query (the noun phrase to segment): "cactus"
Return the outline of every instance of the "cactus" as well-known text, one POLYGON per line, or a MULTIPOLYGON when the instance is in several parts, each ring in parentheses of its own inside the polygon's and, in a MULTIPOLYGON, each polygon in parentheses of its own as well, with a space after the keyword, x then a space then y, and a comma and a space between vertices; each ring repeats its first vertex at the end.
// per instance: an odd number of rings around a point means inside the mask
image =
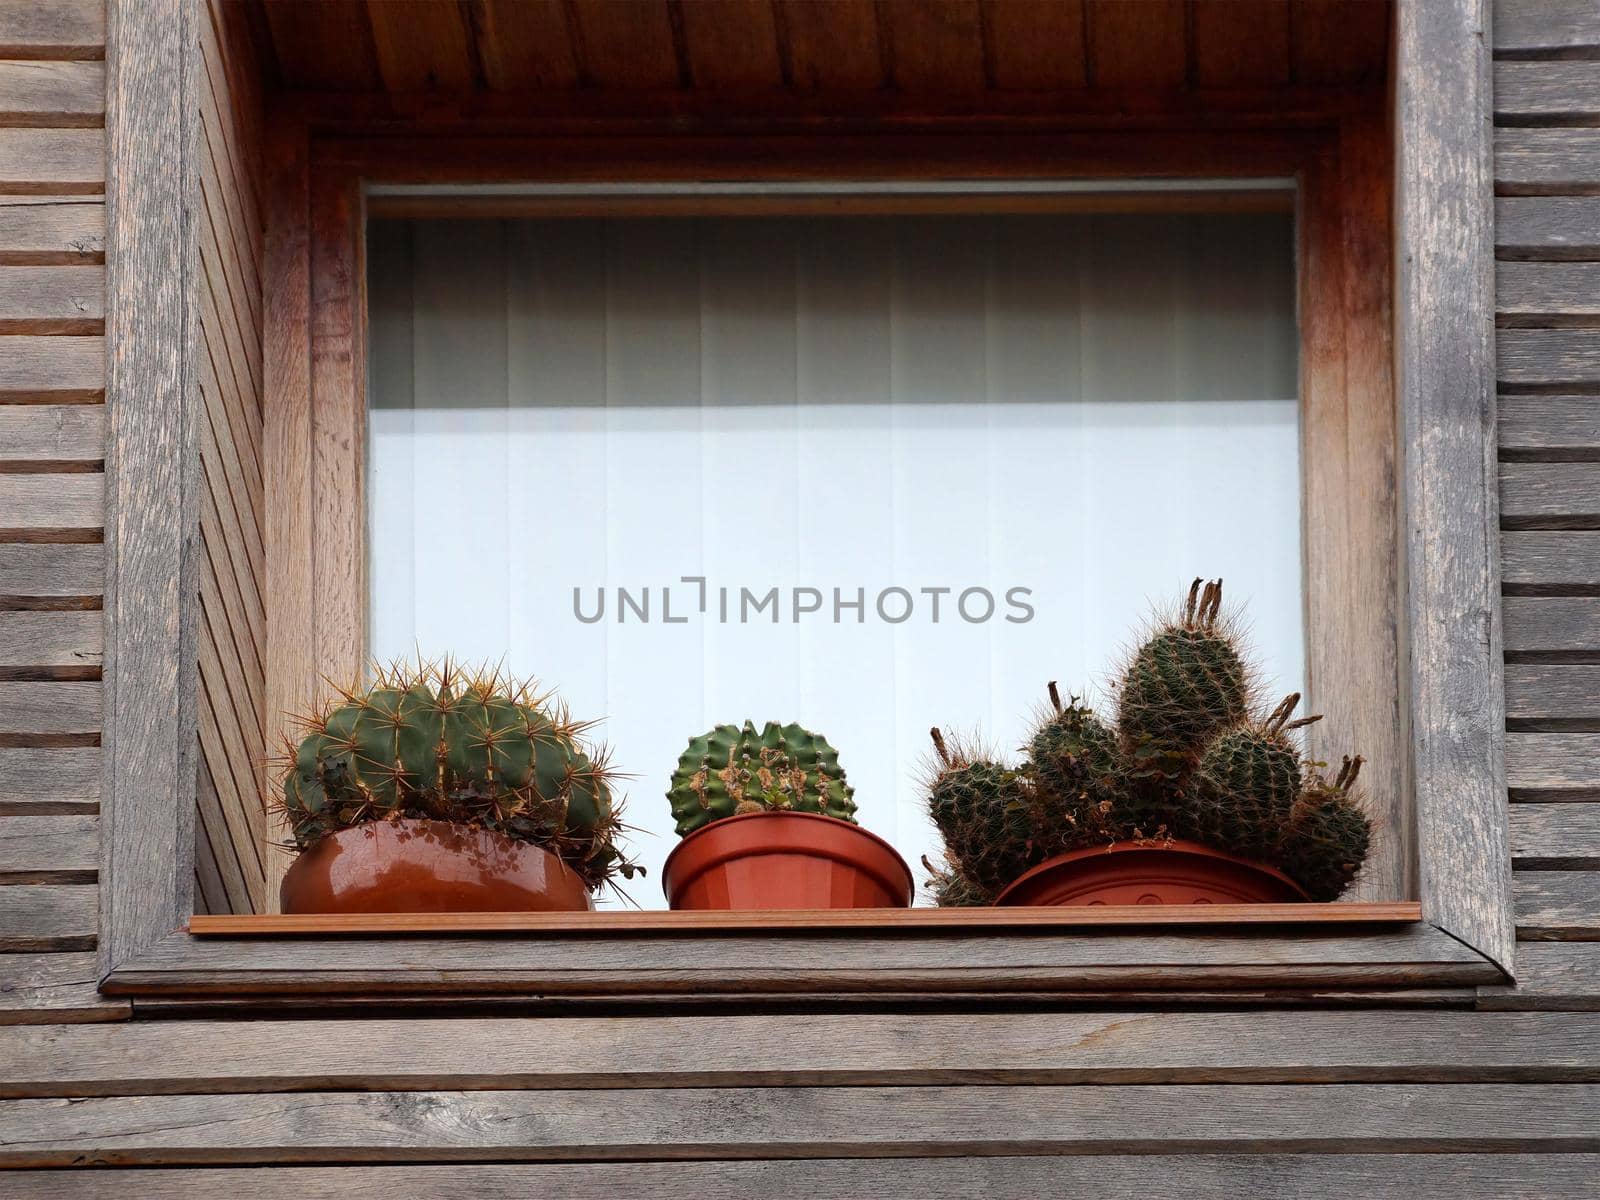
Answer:
POLYGON ((857 808, 836 752, 826 739, 795 724, 783 726, 769 721, 759 734, 748 720, 742 728, 724 724, 690 741, 670 781, 668 799, 681 837, 717 819, 758 811, 790 811, 821 814, 852 822, 857 808))
POLYGON ((1321 718, 1319 716, 1289 720, 1300 699, 1298 692, 1285 698, 1262 722, 1246 722, 1222 731, 1205 746, 1175 820, 1175 827, 1195 840, 1225 848, 1245 858, 1264 858, 1272 852, 1302 788, 1301 753, 1288 734, 1321 718))
POLYGON ((1181 774, 1181 767, 1198 760, 1200 747, 1220 730, 1244 720, 1250 707, 1251 673, 1242 657, 1231 621, 1221 617, 1222 580, 1205 583, 1196 578, 1177 617, 1164 622, 1133 652, 1122 672, 1118 692, 1119 732, 1133 760, 1156 776, 1171 777, 1181 774))
POLYGON ((1049 704, 1024 749, 1024 769, 1033 781, 1039 843, 1043 858, 1086 845, 1114 840, 1113 827, 1117 814, 1128 806, 1128 773, 1114 733, 1074 696, 1063 707, 1055 681, 1047 685, 1049 704))
POLYGON ((1356 878, 1369 850, 1372 837, 1371 821, 1362 810, 1354 788, 1363 759, 1346 756, 1337 776, 1331 783, 1315 772, 1295 802, 1282 827, 1281 838, 1273 858, 1280 869, 1302 886, 1314 901, 1332 901, 1342 894, 1356 878))
POLYGON ((952 868, 976 891, 992 896, 1044 857, 1042 844, 1034 835, 1039 826, 1034 789, 1026 773, 1003 765, 969 747, 952 746, 938 729, 930 731, 936 751, 928 788, 928 811, 944 839, 952 868))
POLYGON ((448 662, 440 666, 398 664, 378 670, 376 684, 365 690, 348 689, 321 711, 299 720, 299 745, 289 743, 279 806, 288 819, 295 844, 303 850, 329 834, 371 821, 421 817, 477 826, 551 850, 574 869, 593 891, 620 873, 630 878, 638 869, 619 850, 620 805, 613 797, 605 754, 589 750, 580 739, 586 728, 528 685, 491 672, 466 673, 448 662))
POLYGON ((930 874, 925 886, 936 907, 977 907, 994 905, 995 893, 979 886, 966 877, 956 865, 947 861, 942 864, 936 864, 923 855, 922 862, 930 874))

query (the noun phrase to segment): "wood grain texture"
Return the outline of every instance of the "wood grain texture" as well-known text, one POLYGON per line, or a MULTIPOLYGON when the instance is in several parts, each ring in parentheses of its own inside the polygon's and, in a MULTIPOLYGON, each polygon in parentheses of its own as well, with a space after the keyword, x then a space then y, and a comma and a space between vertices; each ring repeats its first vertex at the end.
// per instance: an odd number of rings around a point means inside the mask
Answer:
POLYGON ((93 885, 20 884, 0 886, 0 954, 25 952, 89 950, 96 943, 98 888, 93 885))
POLYGON ((1501 396, 1499 406, 1500 442, 1502 449, 1527 450, 1594 449, 1600 446, 1600 399, 1592 396, 1530 395, 1501 396))
POLYGON ((1591 388, 1600 383, 1600 331, 1588 329, 1506 329, 1498 332, 1497 357, 1499 378, 1507 386, 1530 390, 1555 391, 1574 390, 1573 385, 1591 388))
POLYGON ((1299 83, 1357 85, 1382 80, 1387 73, 1391 10, 1387 5, 1370 3, 1365 0, 1293 0, 1291 7, 1291 77, 1299 83))
POLYGON ((25 814, 32 811, 92 811, 97 807, 100 791, 101 755, 99 748, 24 748, 0 748, 0 813, 25 814))
POLYGON ((0 734, 34 736, 66 734, 91 735, 100 732, 102 691, 100 682, 18 682, 0 681, 0 734))
POLYGON ((922 1200, 927 1197, 984 1197, 988 1200, 1033 1200, 1040 1195, 1135 1196, 1156 1200, 1237 1200, 1242 1196, 1293 1196, 1300 1200, 1346 1200, 1353 1196, 1447 1196, 1454 1200, 1574 1200, 1591 1195, 1600 1154, 1482 1154, 1190 1155, 973 1156, 930 1158, 475 1165, 245 1168, 105 1168, 8 1172, 6 1182, 16 1200, 120 1200, 132 1193, 148 1200, 192 1200, 197 1196, 249 1196, 256 1200, 519 1200, 540 1194, 578 1200, 695 1195, 706 1200, 745 1200, 759 1196, 807 1197, 811 1200, 857 1200, 865 1196, 922 1200))
POLYGON ((196 757, 198 481, 196 348, 199 322, 195 303, 198 190, 197 34, 193 22, 206 14, 182 0, 154 0, 119 7, 108 47, 108 121, 106 394, 110 417, 106 462, 108 481, 104 757, 101 878, 104 896, 99 949, 104 970, 125 960, 176 926, 192 911, 196 757), (161 172, 147 169, 152 160, 166 164, 161 172))
POLYGON ((1503 327, 1537 327, 1594 326, 1600 323, 1600 297, 1596 297, 1596 288, 1600 286, 1600 263, 1560 262, 1508 262, 1500 263, 1497 272, 1496 302, 1498 324, 1503 327))
POLYGON ((420 0, 385 0, 381 3, 368 3, 368 14, 382 85, 390 91, 459 90, 472 87, 474 76, 468 29, 460 6, 420 0))
POLYGON ((93 882, 98 866, 98 817, 93 815, 68 814, 37 816, 0 816, 0 884, 59 882, 93 882))
POLYGON ((1505 646, 1508 651, 1563 655, 1590 654, 1600 650, 1600 598, 1580 597, 1556 597, 1552 598, 1507 598, 1504 603, 1505 646))
POLYGON ((1487 1149, 1595 1152, 1600 1142, 1591 1118, 1600 1087, 1582 1084, 1509 1086, 1460 1084, 1449 1087, 1245 1085, 1205 1087, 1132 1085, 1115 1088, 906 1087, 681 1089, 662 1090, 301 1093, 282 1095, 123 1097, 77 1100, 23 1100, 0 1103, 0 1163, 16 1167, 72 1166, 88 1155, 107 1165, 238 1162, 265 1163, 317 1162, 335 1154, 352 1162, 618 1160, 915 1155, 1223 1152, 1467 1152, 1487 1149))
POLYGON ((69 668, 87 672, 98 669, 102 663, 103 621, 101 613, 90 611, 0 611, 0 668, 69 668))
POLYGON ((53 1024, 127 1019, 133 1011, 129 1003, 103 999, 98 993, 95 954, 86 952, 74 953, 10 954, 0 955, 0 1025, 23 1024, 53 1024))
POLYGON ((99 472, 75 473, 64 474, 0 474, 0 520, 6 530, 27 531, 50 530, 98 530, 103 524, 105 512, 105 478, 99 472))
POLYGON ((473 7, 480 34, 477 45, 487 87, 496 91, 566 89, 576 87, 578 76, 573 46, 567 31, 565 7, 561 0, 481 0, 473 7))
POLYGON ((98 462, 103 458, 105 435, 105 409, 97 405, 52 406, 48 405, 0 406, 0 462, 98 462))
POLYGON ((1187 48, 1185 7, 1181 0, 1085 0, 1087 17, 1088 77, 1093 86, 1171 88, 1182 87, 1187 81, 1187 48))
POLYGON ((1507 531, 1502 538, 1503 583, 1533 587, 1600 587, 1600 531, 1507 531))
POLYGON ((1600 194, 1600 180, 1596 179, 1593 164, 1600 149, 1600 130, 1580 129, 1501 128, 1495 133, 1495 177, 1497 192, 1501 195, 1561 195, 1580 196, 1600 194))
POLYGON ((94 334, 102 331, 103 269, 97 266, 0 266, 0 333, 51 334, 94 334))
POLYGON ((1600 664, 1523 662, 1508 664, 1505 674, 1507 717, 1516 720, 1547 720, 1554 719, 1600 721, 1600 664))
POLYGON ((1403 483, 1408 531, 1406 551, 1407 615, 1411 651, 1410 726, 1421 896, 1427 918, 1509 967, 1513 946, 1505 813, 1497 509, 1494 482, 1496 446, 1491 164, 1486 132, 1489 126, 1489 53, 1478 0, 1442 0, 1436 3, 1399 5, 1396 29, 1398 198, 1396 235, 1404 251, 1398 286, 1397 330, 1403 483))
POLYGON ((1194 926, 1397 925, 1420 920, 1420 906, 1412 902, 1389 903, 1273 904, 1166 906, 1117 905, 1052 908, 950 908, 678 912, 625 910, 576 913, 497 913, 238 915, 197 916, 188 925, 194 936, 263 937, 367 933, 530 932, 610 936, 643 932, 673 933, 844 929, 866 931, 957 929, 974 930, 1194 926))
POLYGON ((824 6, 805 0, 778 0, 788 45, 792 85, 804 92, 837 91, 860 92, 881 87, 884 82, 882 35, 875 0, 837 0, 824 6))
POLYGON ((1545 940, 1600 941, 1600 872, 1589 870, 1567 871, 1523 871, 1516 873, 1514 884, 1518 937, 1545 940))
POLYGON ((880 31, 886 42, 890 83, 894 88, 909 92, 974 93, 985 87, 985 68, 978 0, 879 0, 880 31))
POLYGON ((1593 791, 1600 797, 1600 733, 1514 733, 1507 736, 1507 780, 1514 796, 1519 791, 1593 791))
POLYGON ((0 54, 6 57, 40 59, 97 59, 103 57, 105 34, 105 6, 102 0, 51 0, 48 4, 34 0, 0 0, 0 54))
POLYGON ((1600 15, 1587 0, 1495 0, 1493 36, 1496 49, 1504 53, 1524 55, 1559 55, 1569 52, 1600 48, 1600 15))
POLYGON ((1575 519, 1590 520, 1600 516, 1600 462, 1507 462, 1499 467, 1499 488, 1501 515, 1506 520, 1563 522, 1575 519))
POLYGON ((680 6, 683 42, 693 86, 710 92, 747 93, 784 86, 784 69, 777 31, 777 6, 770 0, 706 0, 680 6))
POLYGON ((10 127, 44 126, 48 127, 97 126, 102 124, 105 92, 103 64, 95 62, 21 61, 0 58, 0 123, 10 127))
POLYGON ((1510 124, 1545 125, 1592 125, 1600 114, 1600 62, 1542 62, 1500 62, 1495 64, 1494 75, 1495 83, 1494 106, 1497 120, 1510 124))
POLYGON ((1581 260, 1600 258, 1600 198, 1576 197, 1502 197, 1496 200, 1495 230, 1497 255, 1502 259, 1581 260))
POLYGON ((16 194, 96 194, 104 192, 106 139, 99 129, 56 129, 0 128, 0 191, 16 194))
POLYGON ((399 957, 392 937, 219 939, 174 935, 107 978, 107 994, 247 996, 324 995, 438 997, 441 993, 567 997, 755 997, 998 994, 1204 991, 1289 986, 1319 989, 1446 987, 1494 980, 1500 972, 1460 941, 1426 923, 1375 931, 1300 930, 1288 937, 1242 931, 1097 932, 1057 938, 989 932, 979 938, 950 935, 773 935, 587 938, 408 938, 399 957))
POLYGON ((104 339, 97 336, 68 337, 17 336, 6 338, 0 361, 0 401, 76 401, 97 400, 103 396, 106 364, 104 339))
POLYGON ((0 196, 0 263, 15 265, 72 265, 103 261, 104 239, 104 209, 101 201, 42 196, 0 196))
POLYGON ((1290 5, 1288 0, 1195 0, 1190 11, 1194 84, 1198 87, 1276 86, 1288 83, 1291 69, 1290 42, 1290 5))
POLYGON ((984 41, 988 51, 988 70, 993 88, 1005 90, 1052 90, 1084 87, 1087 81, 1083 0, 983 0, 984 41))
POLYGON ((0 544, 0 604, 27 604, 38 598, 59 599, 99 597, 104 585, 104 549, 99 544, 14 545, 0 544))
POLYGON ((1307 1010, 1295 1012, 1016 1012, 979 1018, 964 1013, 717 1015, 634 1019, 603 1017, 140 1022, 124 1029, 40 1028, 0 1031, 7 1067, 0 1093, 8 1097, 361 1090, 598 1089, 658 1087, 914 1085, 991 1083, 1009 1085, 1318 1083, 1594 1081, 1600 1073, 1593 1020, 1562 1015, 1307 1010), (320 1047, 315 1057, 285 1055, 282 1048, 307 1040, 320 1047))
POLYGON ((1560 943, 1528 942, 1518 947, 1518 977, 1515 985, 1489 985, 1479 990, 1479 1006, 1488 1010, 1534 1010, 1600 1011, 1600 943, 1560 943))
MULTIPOLYGON (((1559 803, 1524 803, 1513 805, 1510 815, 1510 844, 1514 867, 1527 870, 1600 870, 1600 804, 1579 802, 1559 803)), ((1600 874, 1595 877, 1596 890, 1600 893, 1600 874)))

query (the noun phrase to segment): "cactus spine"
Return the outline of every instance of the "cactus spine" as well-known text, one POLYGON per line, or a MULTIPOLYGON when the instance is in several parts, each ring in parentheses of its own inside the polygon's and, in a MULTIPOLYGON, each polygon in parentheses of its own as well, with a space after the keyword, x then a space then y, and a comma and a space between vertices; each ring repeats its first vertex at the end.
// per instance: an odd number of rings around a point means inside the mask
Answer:
POLYGON ((1372 828, 1353 791, 1363 760, 1360 756, 1345 756, 1337 776, 1331 783, 1315 772, 1294 804, 1284 824, 1274 858, 1283 871, 1298 882, 1315 901, 1334 901, 1356 878, 1371 846, 1372 828))
POLYGON ((717 819, 758 811, 789 811, 821 814, 853 822, 857 806, 835 750, 824 738, 795 724, 783 725, 768 721, 759 734, 749 720, 741 727, 725 724, 690 740, 669 784, 668 799, 681 837, 717 819))
POLYGON ((280 802, 297 846, 303 849, 334 832, 378 819, 427 818, 478 826, 552 850, 596 889, 620 872, 629 877, 637 870, 619 850, 620 806, 613 797, 605 753, 592 751, 581 740, 585 728, 531 687, 493 672, 465 672, 448 662, 380 668, 372 688, 342 690, 338 700, 299 721, 300 742, 289 744, 280 802))
MULTIPOLYGON (((1026 775, 960 745, 952 746, 937 728, 930 731, 936 752, 928 790, 928 809, 943 838, 951 864, 971 891, 991 897, 1044 856, 1033 834, 1037 825, 1034 792, 1026 775)), ((954 884, 943 889, 953 893, 954 884)))

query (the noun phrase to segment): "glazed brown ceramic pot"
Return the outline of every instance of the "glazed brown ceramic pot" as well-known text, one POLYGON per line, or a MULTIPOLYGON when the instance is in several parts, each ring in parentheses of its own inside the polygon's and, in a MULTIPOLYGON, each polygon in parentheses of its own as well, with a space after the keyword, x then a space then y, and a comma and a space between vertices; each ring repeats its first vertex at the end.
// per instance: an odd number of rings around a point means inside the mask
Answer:
POLYGON ((720 819, 686 836, 668 857, 663 869, 663 888, 672 910, 817 909, 909 907, 914 894, 914 880, 905 862, 886 841, 848 822, 824 815, 786 812, 760 812, 720 819))
POLYGON ((1198 843, 1178 840, 1149 844, 1129 842, 1077 850, 1052 858, 1019 877, 998 896, 997 906, 1138 905, 1269 903, 1307 901, 1310 897, 1289 878, 1273 868, 1213 850, 1198 843))
POLYGON ((481 828, 429 820, 368 823, 330 835, 300 855, 285 874, 280 891, 283 913, 306 913, 582 911, 593 907, 590 895, 581 878, 551 852, 481 828))

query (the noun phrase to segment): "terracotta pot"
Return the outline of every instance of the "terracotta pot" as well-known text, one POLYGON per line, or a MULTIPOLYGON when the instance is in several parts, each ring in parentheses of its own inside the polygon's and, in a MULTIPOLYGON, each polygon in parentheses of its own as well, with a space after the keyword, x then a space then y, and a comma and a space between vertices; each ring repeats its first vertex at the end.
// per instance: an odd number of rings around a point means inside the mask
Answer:
POLYGON ((1271 867, 1222 853, 1195 842, 1178 840, 1151 844, 1129 842, 1077 850, 1049 859, 1018 878, 1002 892, 995 903, 1001 906, 1137 905, 1268 903, 1307 901, 1310 897, 1289 878, 1271 867))
POLYGON ((665 860, 662 885, 670 907, 677 910, 826 909, 909 907, 914 895, 913 875, 901 857, 887 842, 849 822, 822 815, 786 812, 760 812, 718 820, 685 837, 665 860))
POLYGON ((582 879, 553 853, 481 828, 431 820, 404 820, 396 822, 373 822, 332 834, 301 854, 284 875, 280 892, 283 913, 304 913, 584 911, 594 906, 582 879))

